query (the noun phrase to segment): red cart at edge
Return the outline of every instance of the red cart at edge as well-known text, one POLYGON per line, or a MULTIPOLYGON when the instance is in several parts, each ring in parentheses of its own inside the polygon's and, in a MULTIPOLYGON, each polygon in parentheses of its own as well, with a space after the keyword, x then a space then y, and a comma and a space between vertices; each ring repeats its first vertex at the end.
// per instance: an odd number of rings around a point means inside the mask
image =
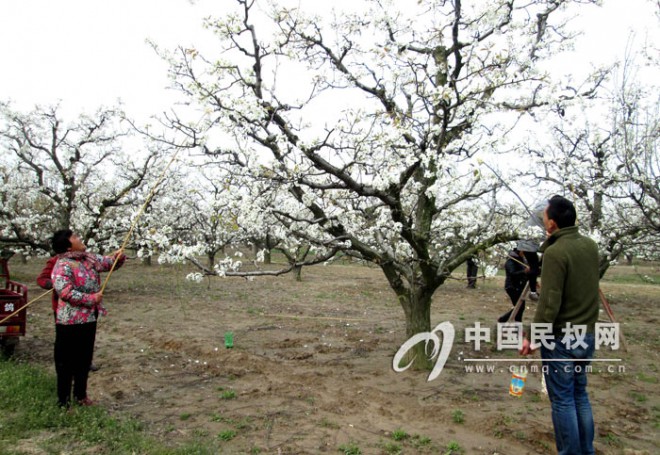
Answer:
POLYGON ((11 280, 7 263, 10 256, 3 254, 0 258, 0 321, 2 321, 11 314, 22 308, 21 310, 0 324, 0 347, 4 356, 9 357, 12 355, 20 337, 25 335, 26 331, 27 309, 25 307, 28 301, 28 291, 27 286, 11 280))

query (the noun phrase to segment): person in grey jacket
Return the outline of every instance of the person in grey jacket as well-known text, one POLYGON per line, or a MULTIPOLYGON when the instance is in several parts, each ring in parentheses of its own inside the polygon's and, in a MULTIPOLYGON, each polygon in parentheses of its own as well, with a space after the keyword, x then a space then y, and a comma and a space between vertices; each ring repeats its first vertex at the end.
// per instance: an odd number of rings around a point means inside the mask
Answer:
POLYGON ((531 300, 538 300, 537 283, 537 279, 540 273, 540 265, 538 253, 539 247, 543 240, 543 233, 545 230, 543 219, 543 214, 548 202, 544 201, 535 203, 533 207, 529 212, 529 217, 524 227, 538 232, 540 235, 520 240, 517 245, 517 248, 525 258, 529 268, 527 276, 530 287, 530 294, 529 296, 531 300))

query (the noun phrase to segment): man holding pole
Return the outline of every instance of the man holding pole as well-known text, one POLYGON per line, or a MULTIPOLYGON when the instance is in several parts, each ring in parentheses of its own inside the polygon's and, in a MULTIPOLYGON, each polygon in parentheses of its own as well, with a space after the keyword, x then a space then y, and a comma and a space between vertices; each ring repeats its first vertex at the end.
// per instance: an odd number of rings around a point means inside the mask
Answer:
MULTIPOLYGON (((587 378, 586 367, 593 356, 595 347, 595 326, 599 312, 599 257, 597 243, 577 231, 575 206, 562 196, 553 196, 548 202, 544 212, 544 223, 548 237, 539 250, 543 253, 543 263, 541 273, 541 291, 532 329, 532 343, 539 339, 536 328, 547 327, 551 333, 542 340, 541 354, 545 379, 552 409, 552 418, 557 448, 560 455, 577 454, 593 454, 594 422, 587 390, 587 378)), ((529 339, 524 339, 521 354, 526 355, 538 346, 531 345, 529 339)))
MULTIPOLYGON (((508 322, 518 302, 521 297, 528 280, 528 275, 530 271, 530 267, 526 264, 524 259, 516 247, 510 252, 505 265, 505 290, 511 301, 513 308, 498 318, 498 323, 504 323, 508 322)), ((525 301, 523 300, 520 309, 515 316, 514 320, 521 323, 525 307, 525 301)))
POLYGON ((55 232, 52 238, 52 246, 58 258, 51 275, 54 290, 58 297, 56 316, 55 363, 57 379, 58 404, 62 407, 69 408, 71 399, 71 389, 73 384, 73 394, 78 404, 87 406, 94 403, 87 397, 87 381, 94 348, 97 321, 99 314, 107 314, 102 304, 102 291, 99 273, 111 271, 114 267, 123 265, 125 257, 120 250, 112 256, 102 256, 86 252, 86 247, 80 237, 68 229, 55 232))

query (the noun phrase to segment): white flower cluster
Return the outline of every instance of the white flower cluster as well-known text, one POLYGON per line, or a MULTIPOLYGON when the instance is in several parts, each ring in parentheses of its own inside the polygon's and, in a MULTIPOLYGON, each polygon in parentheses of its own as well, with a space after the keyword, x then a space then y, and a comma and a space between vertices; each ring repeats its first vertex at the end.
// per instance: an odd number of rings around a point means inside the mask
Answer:
POLYGON ((186 280, 192 281, 196 283, 200 283, 204 280, 204 275, 198 272, 195 272, 191 273, 186 276, 186 280))

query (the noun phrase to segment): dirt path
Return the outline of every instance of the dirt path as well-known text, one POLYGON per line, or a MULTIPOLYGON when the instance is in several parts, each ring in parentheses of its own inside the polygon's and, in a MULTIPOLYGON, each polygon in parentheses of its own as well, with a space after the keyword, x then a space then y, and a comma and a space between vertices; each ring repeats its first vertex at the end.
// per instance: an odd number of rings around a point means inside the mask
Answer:
MULTIPOLYGON (((464 328, 477 322, 494 327, 497 316, 508 308, 500 279, 482 283, 473 291, 465 290, 461 282, 452 281, 436 292, 432 324, 447 320, 455 324, 457 336, 446 368, 436 380, 427 383, 427 372, 395 373, 391 367, 393 355, 405 339, 402 312, 378 269, 338 265, 304 270, 302 283, 284 278, 218 279, 199 285, 186 282, 183 267, 146 267, 130 264, 113 275, 105 300, 111 314, 99 324, 95 360, 102 368, 90 378, 90 393, 104 408, 136 416, 148 424, 148 431, 174 444, 183 438, 216 439, 225 453, 336 453, 353 442, 365 453, 446 453, 454 443, 466 454, 517 454, 555 453, 549 405, 540 388, 540 373, 531 375, 523 398, 508 397, 509 363, 482 362, 483 367, 495 367, 494 372, 466 372, 468 356, 517 359, 514 353, 495 352, 494 341, 477 352, 463 338, 464 328), (234 349, 224 349, 223 333, 234 332, 234 349)), ((603 285, 617 316, 623 320, 630 350, 620 356, 626 371, 594 371, 589 378, 598 432, 597 446, 600 453, 658 453, 658 349, 657 324, 660 290, 657 286, 619 287, 603 285)), ((29 314, 29 333, 18 346, 16 357, 52 368, 52 317, 48 302, 34 305, 29 314)), ((40 264, 13 266, 24 276, 37 275, 40 264)))

